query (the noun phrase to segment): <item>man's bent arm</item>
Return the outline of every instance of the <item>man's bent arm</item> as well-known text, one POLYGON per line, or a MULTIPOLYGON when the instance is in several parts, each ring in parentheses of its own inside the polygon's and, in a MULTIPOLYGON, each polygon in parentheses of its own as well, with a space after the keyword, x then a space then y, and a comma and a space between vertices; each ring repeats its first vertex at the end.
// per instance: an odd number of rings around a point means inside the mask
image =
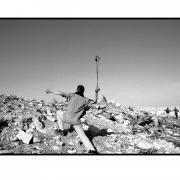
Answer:
POLYGON ((100 88, 97 88, 95 91, 95 95, 94 100, 89 99, 90 103, 89 101, 89 106, 96 108, 98 108, 97 103, 97 94, 100 90, 100 88))
POLYGON ((98 95, 99 90, 100 92, 100 88, 96 88, 95 90, 95 94, 94 101, 92 102, 97 103, 98 95))

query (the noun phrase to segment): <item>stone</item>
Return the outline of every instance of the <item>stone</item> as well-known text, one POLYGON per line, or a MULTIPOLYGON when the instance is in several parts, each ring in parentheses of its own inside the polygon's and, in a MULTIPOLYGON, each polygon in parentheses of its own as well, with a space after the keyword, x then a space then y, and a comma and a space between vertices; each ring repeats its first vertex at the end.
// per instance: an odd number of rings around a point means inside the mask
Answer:
POLYGON ((131 123, 127 120, 125 120, 123 124, 122 123, 123 128, 127 128, 127 126, 131 123))
POLYGON ((111 144, 105 141, 104 144, 107 148, 111 148, 112 147, 111 144))
POLYGON ((124 119, 122 115, 120 114, 115 116, 114 115, 114 119, 119 123, 123 123, 124 121, 124 119))
POLYGON ((69 141, 69 145, 73 146, 75 144, 71 141, 69 141))
POLYGON ((58 146, 52 146, 52 148, 54 151, 58 151, 62 149, 58 146))
POLYGON ((155 117, 152 117, 152 121, 153 120, 156 127, 160 124, 159 123, 157 116, 153 116, 155 117))
POLYGON ((120 103, 116 103, 115 105, 116 107, 120 107, 120 103))
POLYGON ((13 143, 14 146, 19 146, 20 144, 20 142, 18 141, 16 141, 14 142, 13 143))
POLYGON ((44 134, 47 134, 48 132, 48 131, 45 127, 44 129, 41 129, 37 130, 44 134))
POLYGON ((155 141, 153 143, 154 148, 159 150, 160 148, 161 150, 161 145, 155 141))
POLYGON ((17 136, 16 136, 10 140, 13 141, 13 142, 19 140, 17 136))
POLYGON ((137 145, 140 149, 147 149, 145 150, 152 149, 154 147, 153 144, 148 142, 144 140, 140 141, 137 145))
POLYGON ((99 109, 105 109, 106 108, 106 104, 101 104, 100 106, 99 104, 99 109))
POLYGON ((32 122, 29 126, 29 128, 34 129, 36 128, 34 124, 34 122, 32 122))
POLYGON ((84 118, 82 118, 79 120, 83 123, 87 120, 84 118))
POLYGON ((29 144, 32 139, 33 135, 31 134, 29 134, 21 130, 22 131, 18 131, 20 132, 15 136, 20 140, 22 140, 23 143, 28 144, 29 144))
POLYGON ((39 138, 35 137, 33 139, 33 143, 40 143, 41 142, 39 138))
POLYGON ((108 134, 109 133, 112 133, 114 131, 111 129, 107 129, 108 134))
POLYGON ((0 150, 0 154, 9 154, 11 153, 7 150, 0 150))
POLYGON ((99 109, 101 110, 97 110, 95 113, 94 111, 94 115, 99 115, 103 113, 103 110, 99 109))
POLYGON ((21 115, 19 115, 17 121, 16 119, 15 125, 19 127, 21 130, 23 127, 23 116, 21 115))
POLYGON ((24 125, 23 130, 26 131, 28 130, 28 126, 26 125, 24 125))
POLYGON ((101 101, 98 103, 103 104, 107 104, 107 100, 105 96, 103 94, 101 101))
POLYGON ((60 141, 56 141, 56 144, 62 146, 66 145, 65 144, 64 142, 60 141))
POLYGON ((74 150, 68 150, 67 152, 70 154, 75 154, 76 153, 76 149, 72 149, 74 150))
POLYGON ((42 130, 43 126, 42 128, 42 124, 37 117, 34 116, 33 119, 32 119, 35 126, 37 130, 42 130))
POLYGON ((46 112, 48 116, 52 116, 52 113, 50 109, 48 108, 47 107, 46 112))
POLYGON ((87 131, 89 128, 89 126, 85 124, 82 124, 82 127, 84 131, 87 131))
POLYGON ((49 115, 45 117, 48 118, 46 119, 52 122, 55 122, 56 119, 53 117, 49 115))
POLYGON ((34 130, 30 128, 27 130, 26 129, 26 133, 31 134, 32 134, 34 130))

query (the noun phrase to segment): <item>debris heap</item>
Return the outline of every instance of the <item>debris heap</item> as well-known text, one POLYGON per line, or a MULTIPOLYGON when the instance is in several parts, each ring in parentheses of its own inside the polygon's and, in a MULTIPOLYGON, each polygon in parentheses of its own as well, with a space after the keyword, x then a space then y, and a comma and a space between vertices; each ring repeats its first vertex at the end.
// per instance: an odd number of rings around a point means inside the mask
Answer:
MULTIPOLYGON (((172 116, 168 118, 163 113, 159 113, 148 109, 143 110, 141 109, 121 106, 120 103, 110 102, 109 103, 105 97, 95 107, 91 107, 86 114, 81 120, 85 132, 92 142, 99 153, 100 154, 180 154, 180 122, 172 116)), ((57 109, 66 110, 67 104, 66 102, 59 102, 55 100, 51 103, 48 103, 42 100, 28 99, 20 98, 13 95, 4 95, 0 95, 0 154, 84 154, 88 153, 80 139, 72 128, 67 125, 65 127, 68 132, 68 136, 62 136, 55 134, 56 124, 56 113, 57 109)))

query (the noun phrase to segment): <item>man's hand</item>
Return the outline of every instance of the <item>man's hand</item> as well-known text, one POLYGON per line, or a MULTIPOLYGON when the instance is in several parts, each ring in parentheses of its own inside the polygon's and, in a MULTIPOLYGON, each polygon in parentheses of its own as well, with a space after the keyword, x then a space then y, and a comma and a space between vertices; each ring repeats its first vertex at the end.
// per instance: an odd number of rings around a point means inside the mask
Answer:
POLYGON ((100 88, 96 88, 95 91, 95 93, 98 93, 100 90, 100 88))
POLYGON ((50 89, 47 89, 46 92, 48 94, 52 93, 51 92, 50 89))

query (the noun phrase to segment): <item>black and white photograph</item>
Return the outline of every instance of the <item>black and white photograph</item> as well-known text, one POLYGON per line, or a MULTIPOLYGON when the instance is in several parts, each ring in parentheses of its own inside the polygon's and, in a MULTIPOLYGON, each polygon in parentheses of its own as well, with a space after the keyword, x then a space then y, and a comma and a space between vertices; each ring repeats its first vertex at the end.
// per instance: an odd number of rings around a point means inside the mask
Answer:
POLYGON ((109 155, 180 155, 180 36, 180 19, 175 18, 50 18, 0 18, 0 155, 109 155))

